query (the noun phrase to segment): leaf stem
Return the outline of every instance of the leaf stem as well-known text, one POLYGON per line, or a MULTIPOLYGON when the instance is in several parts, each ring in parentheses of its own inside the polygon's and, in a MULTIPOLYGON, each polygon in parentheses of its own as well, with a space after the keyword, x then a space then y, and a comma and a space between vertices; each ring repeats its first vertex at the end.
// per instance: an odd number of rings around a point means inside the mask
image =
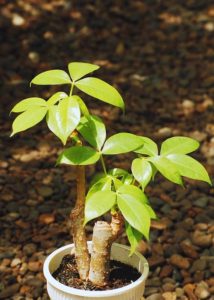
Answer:
POLYGON ((73 91, 74 87, 74 83, 72 82, 70 91, 69 96, 72 96, 73 91))
POLYGON ((107 172, 104 160, 103 155, 101 155, 101 162, 105 175, 107 175, 107 172))

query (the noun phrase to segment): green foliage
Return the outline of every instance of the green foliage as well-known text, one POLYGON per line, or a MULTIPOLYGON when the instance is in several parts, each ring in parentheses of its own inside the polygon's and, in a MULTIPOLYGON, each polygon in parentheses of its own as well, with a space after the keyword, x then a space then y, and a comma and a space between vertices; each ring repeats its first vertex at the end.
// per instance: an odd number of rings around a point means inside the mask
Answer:
POLYGON ((150 156, 154 156, 158 155, 158 148, 156 143, 149 138, 145 137, 141 137, 142 141, 142 143, 141 147, 134 151, 137 153, 150 156))
POLYGON ((70 84, 72 83, 70 78, 68 74, 65 71, 61 70, 50 70, 48 71, 42 72, 32 79, 31 84, 40 85, 57 85, 66 84, 70 84))
POLYGON ((78 96, 77 95, 73 95, 74 99, 75 98, 79 104, 80 109, 83 115, 87 118, 91 117, 90 116, 90 114, 86 105, 82 99, 78 96))
POLYGON ((87 194, 87 198, 85 199, 87 199, 93 194, 99 191, 109 191, 111 190, 112 182, 112 178, 109 176, 104 175, 106 176, 101 178, 93 184, 90 188, 87 194))
POLYGON ((117 191, 118 193, 124 195, 122 196, 128 200, 130 198, 134 198, 138 200, 136 201, 140 201, 143 204, 147 204, 148 202, 148 200, 146 196, 142 190, 134 185, 122 185, 117 191))
POLYGON ((114 106, 118 107, 124 110, 124 104, 123 100, 121 96, 116 89, 104 81, 94 77, 88 77, 75 82, 75 86, 82 91, 87 94, 93 97, 110 104, 114 106))
POLYGON ((192 179, 204 181, 210 184, 211 184, 211 181, 207 172, 205 168, 197 161, 191 157, 184 154, 169 154, 171 155, 167 155, 167 159, 171 161, 181 175, 192 179))
POLYGON ((132 195, 131 194, 121 193, 120 193, 118 189, 117 202, 118 206, 124 217, 127 222, 134 228, 143 234, 146 238, 147 239, 149 239, 150 219, 150 216, 148 211, 143 203, 132 195))
POLYGON ((153 173, 151 163, 146 160, 143 158, 136 158, 132 163, 132 172, 134 176, 134 177, 141 185, 143 189, 144 190, 147 185, 150 181, 153 173))
POLYGON ((141 185, 144 190, 151 179, 153 179, 157 171, 158 171, 165 177, 169 180, 177 184, 182 185, 182 180, 181 175, 192 179, 201 180, 206 182, 211 183, 209 176, 207 172, 203 166, 198 162, 191 157, 185 155, 195 150, 199 147, 199 143, 195 140, 191 138, 187 137, 173 137, 166 140, 162 143, 161 148, 160 155, 158 155, 158 149, 156 144, 151 140, 147 138, 143 137, 144 143, 142 147, 134 151, 140 155, 146 155, 146 157, 135 158, 132 163, 132 173, 137 181, 141 184, 141 185))
POLYGON ((130 251, 129 257, 130 256, 135 252, 135 251, 137 247, 143 236, 143 234, 134 228, 127 222, 125 222, 125 226, 126 234, 128 238, 128 240, 131 246, 130 251))
POLYGON ((116 201, 116 193, 111 191, 106 190, 102 190, 100 191, 99 191, 90 195, 87 199, 85 207, 85 220, 84 224, 85 224, 91 220, 96 218, 102 215, 111 209, 114 205, 116 201))
POLYGON ((47 103, 49 107, 50 106, 51 106, 55 104, 61 100, 69 96, 65 93, 63 92, 58 92, 54 94, 48 99, 47 103))
POLYGON ((12 112, 16 113, 23 112, 27 110, 32 108, 43 107, 47 107, 47 103, 44 99, 36 97, 32 97, 23 100, 16 104, 11 111, 12 112))
POLYGON ((81 118, 81 121, 77 129, 87 142, 92 146, 99 150, 101 150, 101 148, 106 138, 106 129, 104 124, 100 118, 92 115, 87 118, 85 117, 81 118))
POLYGON ((107 139, 104 145, 102 152, 103 154, 108 155, 121 154, 136 150, 138 148, 143 144, 142 138, 138 136, 130 133, 120 133, 116 134, 107 139))
POLYGON ((79 165, 88 165, 96 163, 100 158, 100 153, 93 149, 93 148, 85 146, 74 146, 63 151, 60 155, 57 161, 57 164, 79 165))
POLYGON ((157 217, 154 211, 150 205, 149 204, 145 204, 145 206, 148 212, 151 219, 157 219, 157 217))
POLYGON ((39 123, 45 116, 47 112, 47 107, 39 107, 41 106, 35 107, 35 106, 25 111, 18 116, 14 121, 12 125, 12 129, 13 129, 11 136, 12 136, 19 132, 24 131, 27 129, 28 129, 39 123))
POLYGON ((67 97, 61 100, 57 106, 56 105, 52 105, 49 110, 48 112, 47 119, 47 124, 49 128, 62 142, 65 145, 69 136, 74 130, 77 126, 80 120, 80 112, 79 105, 75 98, 71 96, 72 97, 67 97))
POLYGON ((78 62, 71 62, 73 63, 69 63, 68 67, 70 75, 73 81, 76 81, 86 75, 100 68, 98 65, 96 65, 88 63, 78 62))
POLYGON ((199 142, 191 138, 187 137, 173 137, 166 140, 162 143, 161 150, 161 155, 175 154, 187 154, 192 152, 199 148, 199 142))
POLYGON ((149 159, 155 166, 160 173, 169 180, 177 184, 182 185, 182 179, 180 174, 175 165, 167 158, 163 156, 154 156, 149 159))
POLYGON ((100 159, 104 172, 95 176, 91 183, 86 199, 85 212, 85 224, 111 210, 119 210, 125 218, 126 226, 126 233, 131 246, 131 254, 135 251, 136 247, 143 235, 148 240, 151 219, 157 218, 144 192, 145 188, 158 172, 174 183, 182 185, 182 176, 211 183, 208 173, 200 163, 186 154, 196 150, 199 146, 198 142, 188 137, 174 137, 164 140, 159 153, 157 144, 149 138, 123 132, 115 134, 106 140, 106 128, 103 122, 99 117, 91 115, 83 99, 76 95, 72 95, 74 87, 95 98, 120 108, 124 111, 124 102, 118 91, 112 86, 100 79, 93 77, 82 78, 100 67, 96 65, 79 62, 73 62, 68 65, 69 74, 62 70, 52 70, 43 72, 33 78, 31 83, 39 85, 53 85, 68 84, 71 88, 69 96, 64 92, 56 92, 46 102, 43 98, 33 97, 25 99, 16 104, 12 110, 13 113, 20 113, 15 119, 12 126, 13 130, 12 135, 32 127, 41 121, 45 116, 49 128, 65 145, 71 136, 72 146, 61 153, 57 161, 58 164, 79 165, 87 165, 94 164, 100 159), (123 169, 115 168, 107 171, 104 160, 104 155, 115 155, 132 152, 138 156, 133 161, 131 167, 132 174, 123 169))

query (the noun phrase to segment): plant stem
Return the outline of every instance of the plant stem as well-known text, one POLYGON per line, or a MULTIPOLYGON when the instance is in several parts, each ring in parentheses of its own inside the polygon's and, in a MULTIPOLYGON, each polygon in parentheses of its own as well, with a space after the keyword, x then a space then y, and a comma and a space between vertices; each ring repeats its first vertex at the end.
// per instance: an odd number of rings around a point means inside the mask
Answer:
POLYGON ((69 96, 72 96, 73 91, 74 87, 74 83, 72 82, 70 91, 69 96))
MULTIPOLYGON (((72 210, 70 215, 71 221, 71 234, 72 234, 75 247, 75 257, 78 271, 79 275, 82 280, 87 280, 88 278, 90 263, 90 259, 89 252, 87 246, 87 242, 85 230, 83 225, 84 223, 85 198, 85 191, 86 187, 85 180, 85 166, 76 166, 76 175, 77 193, 77 197, 76 201, 75 206, 72 210)), ((74 84, 72 83, 70 92, 70 96, 72 95, 74 84)), ((79 141, 78 144, 83 145, 79 141)))
POLYGON ((81 279, 87 280, 89 271, 90 258, 87 246, 87 242, 85 230, 83 225, 84 221, 85 196, 85 166, 76 166, 77 194, 77 199, 74 207, 71 213, 70 217, 72 222, 71 229, 73 237, 75 248, 75 255, 78 271, 81 279))
POLYGON ((104 160, 103 156, 101 154, 101 165, 102 163, 103 170, 105 174, 106 176, 107 174, 107 172, 104 160))

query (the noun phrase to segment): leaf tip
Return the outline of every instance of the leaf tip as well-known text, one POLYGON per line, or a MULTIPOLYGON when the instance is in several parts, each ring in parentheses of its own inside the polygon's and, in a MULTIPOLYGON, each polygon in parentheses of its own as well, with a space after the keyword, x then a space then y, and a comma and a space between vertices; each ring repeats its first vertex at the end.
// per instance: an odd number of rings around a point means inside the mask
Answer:
POLYGON ((208 175, 208 178, 206 182, 211 186, 213 186, 213 184, 210 177, 208 175))

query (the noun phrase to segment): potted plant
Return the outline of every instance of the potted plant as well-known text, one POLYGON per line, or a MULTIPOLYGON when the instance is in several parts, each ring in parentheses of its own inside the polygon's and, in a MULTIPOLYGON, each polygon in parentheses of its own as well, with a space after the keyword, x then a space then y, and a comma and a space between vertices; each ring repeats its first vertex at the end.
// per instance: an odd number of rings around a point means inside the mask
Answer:
POLYGON ((47 280, 49 294, 51 299, 126 299, 140 299, 143 293, 146 279, 148 275, 148 264, 145 258, 135 250, 142 237, 149 239, 149 234, 151 219, 155 219, 156 215, 151 207, 145 192, 145 188, 158 172, 175 184, 183 185, 182 176, 211 183, 205 168, 193 158, 188 155, 199 147, 199 143, 191 138, 182 136, 169 138, 163 142, 159 151, 156 143, 149 138, 125 132, 117 133, 106 139, 106 128, 100 117, 91 114, 82 98, 75 93, 77 89, 88 95, 117 107, 124 111, 124 103, 122 97, 114 87, 95 77, 85 76, 98 69, 97 65, 79 62, 73 62, 68 65, 69 74, 62 70, 52 70, 40 73, 30 83, 37 85, 70 85, 69 93, 57 92, 47 100, 35 97, 25 99, 16 104, 12 110, 13 113, 20 113, 13 122, 13 130, 11 136, 34 126, 45 118, 49 129, 59 138, 65 147, 60 154, 57 160, 57 165, 64 164, 76 167, 76 175, 77 197, 75 205, 70 214, 73 243, 56 250, 46 259, 44 266, 44 274, 47 280), (140 272, 137 279, 127 285, 109 290, 110 258, 132 266, 140 272), (112 169, 106 166, 105 156, 119 155, 132 152, 137 156, 131 163, 131 171, 118 168, 112 169), (86 193, 85 170, 86 166, 100 162, 103 171, 94 176, 86 193), (110 213, 110 221, 98 220, 94 225, 92 241, 87 242, 85 230, 85 226, 88 222, 101 217, 106 213, 110 213), (69 268, 65 269, 66 261, 73 256, 66 256, 72 253, 75 257, 75 263, 78 273, 74 277, 78 279, 81 288, 76 288, 73 278, 60 280, 60 276, 72 277, 73 267, 68 271, 71 266, 69 261, 69 268), (125 229, 131 248, 113 243, 124 230, 125 229), (74 285, 67 286, 69 279, 74 285), (60 265, 62 260, 64 265, 60 265), (87 289, 91 287, 92 291, 87 289))

